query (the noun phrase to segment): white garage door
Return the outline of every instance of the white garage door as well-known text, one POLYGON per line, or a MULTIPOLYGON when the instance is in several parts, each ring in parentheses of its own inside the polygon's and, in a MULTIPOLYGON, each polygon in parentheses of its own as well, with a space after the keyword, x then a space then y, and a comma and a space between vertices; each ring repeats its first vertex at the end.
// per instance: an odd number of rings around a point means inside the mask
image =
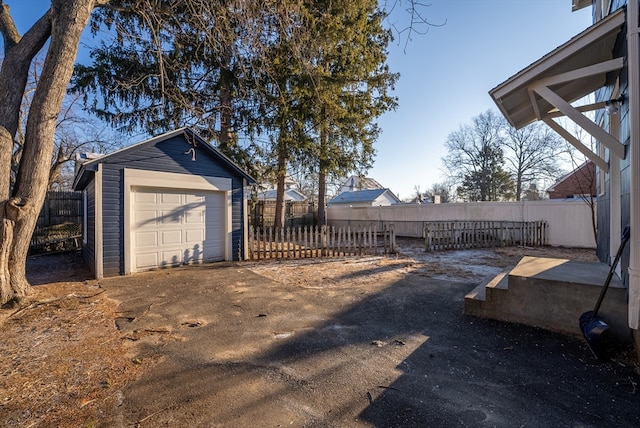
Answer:
POLYGON ((225 252, 225 192, 212 192, 184 190, 145 188, 133 188, 132 221, 131 229, 132 245, 132 271, 138 271, 161 267, 224 260, 225 252))

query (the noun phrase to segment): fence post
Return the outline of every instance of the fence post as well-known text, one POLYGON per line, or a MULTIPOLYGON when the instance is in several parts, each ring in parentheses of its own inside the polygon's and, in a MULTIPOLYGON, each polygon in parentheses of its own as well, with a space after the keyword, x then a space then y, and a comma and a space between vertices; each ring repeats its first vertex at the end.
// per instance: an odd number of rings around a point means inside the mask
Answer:
POLYGON ((249 226, 248 233, 248 250, 249 260, 253 260, 253 240, 254 228, 251 226, 249 226))

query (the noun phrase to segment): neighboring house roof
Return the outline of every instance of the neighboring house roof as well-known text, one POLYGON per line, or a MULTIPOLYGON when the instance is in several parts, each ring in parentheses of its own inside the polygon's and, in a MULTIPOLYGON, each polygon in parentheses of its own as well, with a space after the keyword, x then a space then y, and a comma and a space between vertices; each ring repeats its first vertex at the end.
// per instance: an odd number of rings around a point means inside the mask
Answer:
POLYGON ((381 188, 383 189, 375 189, 343 192, 332 199, 327 203, 331 205, 340 204, 347 204, 351 205, 356 204, 372 204, 379 201, 387 200, 389 205, 393 203, 398 203, 401 201, 388 189, 381 188))
POLYGON ((181 128, 132 145, 103 156, 82 163, 76 175, 73 185, 74 189, 83 189, 97 170, 97 165, 103 162, 116 160, 120 157, 130 152, 141 148, 148 145, 154 145, 179 135, 184 134, 187 139, 195 142, 195 146, 198 151, 203 150, 221 162, 239 175, 247 180, 249 184, 255 183, 255 180, 222 153, 212 146, 189 128, 181 128))
POLYGON ((557 199, 570 198, 579 195, 596 195, 596 175, 595 164, 589 160, 574 170, 562 176, 550 187, 546 191, 549 195, 549 199, 557 199))
POLYGON ((345 192, 354 191, 366 190, 373 189, 384 189, 384 187, 374 179, 372 178, 357 176, 355 175, 348 178, 338 191, 338 194, 345 192))
MULTIPOLYGON (((307 196, 297 188, 297 183, 290 175, 286 175, 284 180, 285 194, 285 201, 307 201, 307 196)), ((273 183, 269 183, 266 185, 258 187, 261 189, 266 189, 259 192, 257 196, 257 200, 276 201, 277 189, 273 183)))
MULTIPOLYGON (((304 201, 308 199, 303 193, 296 189, 292 188, 285 189, 284 197, 285 201, 304 201)), ((257 200, 275 201, 277 194, 277 189, 271 189, 266 191, 258 193, 257 200)))

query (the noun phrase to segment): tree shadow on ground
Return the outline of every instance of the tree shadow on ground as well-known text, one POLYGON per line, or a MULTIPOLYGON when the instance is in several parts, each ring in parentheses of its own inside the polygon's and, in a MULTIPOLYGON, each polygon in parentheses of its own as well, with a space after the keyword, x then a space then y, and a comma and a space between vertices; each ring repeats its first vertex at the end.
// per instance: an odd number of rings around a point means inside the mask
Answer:
POLYGON ((81 251, 66 252, 28 256, 26 266, 26 275, 30 284, 34 286, 60 282, 79 282, 93 279, 94 277, 85 263, 82 257, 81 251))
POLYGON ((299 290, 245 271, 241 290, 228 286, 217 289, 215 299, 232 311, 199 330, 203 333, 175 345, 182 352, 168 359, 156 370, 160 376, 146 378, 129 391, 128 411, 130 420, 146 420, 149 425, 168 420, 178 423, 213 423, 228 426, 263 422, 265 426, 379 426, 636 426, 640 423, 640 393, 636 392, 640 378, 631 365, 595 362, 580 339, 529 327, 469 317, 462 314, 463 298, 474 284, 434 280, 412 275, 374 292, 342 296, 316 290, 299 290), (206 349, 190 350, 191 343, 208 341, 206 349), (323 311, 334 304, 335 310, 326 317, 323 311), (256 307, 249 303, 261 299, 256 307))

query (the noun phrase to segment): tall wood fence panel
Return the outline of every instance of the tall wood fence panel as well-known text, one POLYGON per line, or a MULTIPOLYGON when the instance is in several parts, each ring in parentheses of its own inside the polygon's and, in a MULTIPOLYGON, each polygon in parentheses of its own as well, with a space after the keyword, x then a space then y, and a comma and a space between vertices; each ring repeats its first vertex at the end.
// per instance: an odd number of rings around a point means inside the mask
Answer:
POLYGON ((353 228, 349 227, 339 228, 324 226, 320 227, 312 226, 297 227, 280 229, 271 227, 263 228, 251 227, 249 231, 249 260, 276 259, 292 259, 330 257, 340 257, 358 255, 374 255, 391 254, 396 252, 395 234, 392 228, 381 230, 374 228, 353 228))
POLYGON ((440 221, 426 223, 424 227, 425 242, 427 251, 514 246, 518 245, 534 247, 547 245, 548 224, 544 221, 523 222, 503 221, 440 221))
MULTIPOLYGON (((299 226, 305 226, 314 224, 316 216, 316 209, 313 202, 303 201, 286 201, 284 206, 285 226, 291 228, 299 226)), ((275 201, 266 201, 260 200, 255 202, 249 212, 249 224, 255 227, 264 228, 274 226, 275 220, 276 205, 275 201)))
POLYGON ((80 248, 82 240, 83 208, 83 201, 82 192, 68 191, 48 191, 46 197, 45 202, 37 220, 36 226, 30 244, 30 254, 71 250, 80 248))

